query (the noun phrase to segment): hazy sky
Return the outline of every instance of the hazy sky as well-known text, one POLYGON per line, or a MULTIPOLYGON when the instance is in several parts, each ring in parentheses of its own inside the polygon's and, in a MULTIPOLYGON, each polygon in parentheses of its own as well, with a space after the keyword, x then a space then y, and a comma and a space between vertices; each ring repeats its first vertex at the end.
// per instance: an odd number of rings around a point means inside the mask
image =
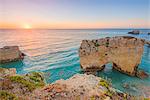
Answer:
POLYGON ((150 0, 0 0, 0 28, 150 28, 150 0))

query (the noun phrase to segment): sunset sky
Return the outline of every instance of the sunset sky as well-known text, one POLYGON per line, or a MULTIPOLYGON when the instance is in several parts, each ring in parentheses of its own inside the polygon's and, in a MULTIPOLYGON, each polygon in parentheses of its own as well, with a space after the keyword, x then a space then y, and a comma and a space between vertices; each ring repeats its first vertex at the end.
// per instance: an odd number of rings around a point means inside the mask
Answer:
POLYGON ((150 0, 0 0, 0 28, 48 28, 53 29, 72 28, 70 29, 77 28, 150 28, 150 0))

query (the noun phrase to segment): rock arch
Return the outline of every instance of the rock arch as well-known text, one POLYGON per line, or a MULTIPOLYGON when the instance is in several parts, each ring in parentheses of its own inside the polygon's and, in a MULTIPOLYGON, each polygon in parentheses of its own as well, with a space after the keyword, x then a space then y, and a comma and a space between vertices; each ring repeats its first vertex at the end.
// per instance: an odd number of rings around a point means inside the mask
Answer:
POLYGON ((79 52, 80 61, 81 67, 84 71, 98 70, 102 70, 104 67, 104 65, 110 62, 114 63, 113 64, 113 68, 119 71, 127 74, 133 76, 135 76, 137 71, 138 66, 140 63, 143 52, 145 41, 143 39, 139 39, 134 37, 128 36, 120 36, 116 37, 109 37, 93 40, 83 40, 80 47, 79 52))

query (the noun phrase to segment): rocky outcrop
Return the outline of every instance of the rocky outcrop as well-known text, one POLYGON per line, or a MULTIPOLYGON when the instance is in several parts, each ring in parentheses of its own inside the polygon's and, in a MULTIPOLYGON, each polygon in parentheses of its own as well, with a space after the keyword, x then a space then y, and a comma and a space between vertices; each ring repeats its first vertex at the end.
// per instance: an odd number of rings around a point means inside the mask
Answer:
MULTIPOLYGON (((39 72, 33 72, 23 75, 11 74, 14 76, 9 75, 6 77, 2 77, 0 80, 0 100, 10 100, 11 97, 11 100, 124 100, 122 99, 130 100, 134 100, 137 98, 136 97, 129 95, 113 88, 112 89, 111 82, 108 81, 99 77, 93 76, 95 75, 77 74, 66 80, 61 79, 61 80, 56 81, 55 83, 49 84, 46 85, 44 79, 43 74, 39 72)), ((7 69, 3 68, 1 71, 1 73, 5 73, 3 71, 10 71, 11 73, 11 69, 7 69)))
POLYGON ((0 77, 1 79, 5 77, 16 75, 16 69, 14 68, 7 69, 3 68, 0 68, 0 77))
POLYGON ((44 78, 42 74, 43 73, 38 72, 34 72, 23 75, 17 75, 15 72, 14 68, 7 69, 5 68, 1 68, 0 75, 1 75, 0 78, 0 100, 27 100, 26 97, 31 96, 33 91, 36 89, 41 88, 46 85, 45 84, 44 78), (9 98, 19 98, 17 99, 7 99, 9 98))
MULTIPOLYGON (((124 98, 125 99, 130 99, 133 98, 129 95, 121 92, 118 92, 116 89, 112 88, 110 82, 107 81, 101 78, 97 77, 93 75, 79 74, 77 74, 72 77, 66 80, 59 80, 54 83, 47 86, 42 89, 40 93, 41 94, 41 98, 37 98, 39 99, 60 100, 106 100, 120 100, 124 98)), ((36 96, 36 91, 35 94, 36 96)), ((39 93, 38 91, 37 93, 39 93)))
POLYGON ((103 69, 105 64, 110 63, 114 64, 113 65, 113 68, 119 71, 127 74, 133 76, 135 76, 137 71, 137 68, 140 63, 143 52, 143 47, 145 43, 145 41, 144 40, 128 36, 122 36, 118 37, 108 37, 100 39, 94 40, 83 40, 80 47, 79 51, 80 61, 81 66, 84 71, 101 70, 103 69))
POLYGON ((130 32, 127 33, 130 34, 136 35, 140 34, 140 31, 139 30, 134 30, 130 32))
POLYGON ((20 51, 18 46, 6 46, 2 48, 0 48, 0 63, 5 63, 13 61, 15 61, 23 59, 25 55, 20 51))

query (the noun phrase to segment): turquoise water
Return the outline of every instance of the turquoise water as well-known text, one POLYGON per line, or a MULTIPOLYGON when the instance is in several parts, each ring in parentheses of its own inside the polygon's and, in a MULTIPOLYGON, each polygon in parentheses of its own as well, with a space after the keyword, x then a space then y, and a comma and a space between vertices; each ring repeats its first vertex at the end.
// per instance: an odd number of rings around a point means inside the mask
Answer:
MULTIPOLYGON (((22 74, 33 71, 40 71, 45 72, 46 79, 48 83, 50 83, 62 78, 66 79, 77 73, 81 73, 80 64, 78 54, 78 49, 82 40, 85 39, 94 39, 106 37, 108 37, 130 35, 126 33, 132 30, 128 29, 119 29, 121 30, 113 29, 101 30, 103 29, 99 30, 0 30, 0 47, 2 47, 6 45, 18 45, 23 52, 27 55, 23 61, 14 62, 5 64, 1 64, 0 67, 11 68, 16 68, 18 74, 22 74)), ((131 77, 127 75, 121 73, 115 70, 113 70, 111 64, 108 64, 106 68, 102 71, 97 73, 97 75, 105 78, 109 78, 112 80, 113 86, 114 87, 123 91, 128 92, 135 95, 142 94, 147 95, 150 90, 150 78, 142 79, 137 78, 135 77, 131 77), (128 83, 131 87, 130 89, 126 89, 122 87, 123 82, 124 83, 128 83)), ((149 47, 145 45, 145 47, 141 63, 138 67, 146 71, 149 75, 150 73, 150 49, 149 47)), ((150 40, 150 35, 145 34, 149 32, 150 32, 150 30, 143 30, 145 29, 141 30, 144 34, 138 35, 134 35, 134 36, 139 38, 143 38, 147 40, 150 40)))

